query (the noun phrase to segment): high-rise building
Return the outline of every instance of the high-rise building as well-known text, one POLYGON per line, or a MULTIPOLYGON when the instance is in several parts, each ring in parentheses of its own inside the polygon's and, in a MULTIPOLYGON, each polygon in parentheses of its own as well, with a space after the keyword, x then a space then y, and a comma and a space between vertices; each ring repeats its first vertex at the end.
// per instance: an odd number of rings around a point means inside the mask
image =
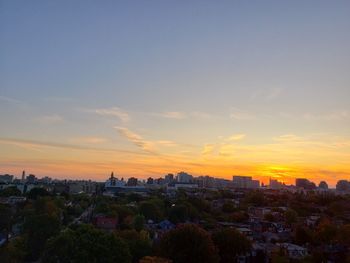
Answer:
POLYGON ((170 183, 174 181, 174 175, 172 174, 167 174, 167 176, 166 174, 164 178, 166 183, 170 183))
POLYGON ((237 175, 233 176, 233 184, 235 188, 250 189, 255 189, 260 187, 260 183, 259 180, 253 180, 251 176, 242 176, 237 175))
POLYGON ((21 177, 22 183, 24 183, 26 178, 25 177, 25 172, 23 169, 22 175, 22 179, 21 177))
POLYGON ((36 176, 32 174, 31 174, 27 176, 26 181, 26 182, 30 184, 34 184, 37 180, 36 176))
POLYGON ((337 191, 346 192, 350 192, 350 182, 346 180, 339 180, 336 185, 336 189, 337 191))
POLYGON ((277 180, 275 179, 270 179, 269 188, 272 189, 279 189, 283 188, 283 184, 277 180))
POLYGON ((6 174, 4 175, 0 175, 0 182, 7 183, 11 183, 13 180, 13 175, 6 174))
POLYGON ((303 178, 297 178, 296 181, 296 187, 305 189, 306 190, 312 190, 316 188, 316 187, 315 183, 312 182, 307 179, 303 178))
POLYGON ((193 180, 193 176, 185 172, 179 172, 177 175, 177 181, 181 183, 191 183, 193 180))

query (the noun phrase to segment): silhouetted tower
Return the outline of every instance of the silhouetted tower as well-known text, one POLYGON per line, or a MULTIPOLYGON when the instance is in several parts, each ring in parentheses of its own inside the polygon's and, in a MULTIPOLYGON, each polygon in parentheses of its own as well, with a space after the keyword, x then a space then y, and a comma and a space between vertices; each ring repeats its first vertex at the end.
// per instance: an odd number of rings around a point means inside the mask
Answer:
POLYGON ((22 182, 26 181, 25 180, 25 170, 23 170, 22 175, 22 182))

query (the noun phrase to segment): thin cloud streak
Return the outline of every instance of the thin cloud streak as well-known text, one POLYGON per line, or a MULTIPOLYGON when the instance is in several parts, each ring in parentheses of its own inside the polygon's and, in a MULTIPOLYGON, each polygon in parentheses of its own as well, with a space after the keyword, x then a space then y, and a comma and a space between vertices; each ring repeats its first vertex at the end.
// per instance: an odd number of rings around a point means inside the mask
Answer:
POLYGON ((94 113, 101 116, 108 116, 115 117, 119 119, 123 122, 127 122, 130 121, 130 114, 118 107, 110 107, 112 108, 107 108, 89 109, 82 109, 82 111, 90 113, 94 113))
POLYGON ((141 153, 133 151, 116 149, 106 148, 101 148, 78 145, 61 143, 48 142, 35 140, 31 140, 12 138, 0 138, 0 144, 7 144, 26 147, 32 146, 33 147, 45 147, 56 148, 74 150, 84 150, 100 152, 114 152, 131 154, 144 155, 144 153, 141 153))
POLYGON ((122 136, 133 143, 133 144, 147 152, 152 153, 154 153, 154 145, 152 142, 144 140, 141 136, 133 132, 127 128, 123 127, 114 127, 119 133, 122 136))

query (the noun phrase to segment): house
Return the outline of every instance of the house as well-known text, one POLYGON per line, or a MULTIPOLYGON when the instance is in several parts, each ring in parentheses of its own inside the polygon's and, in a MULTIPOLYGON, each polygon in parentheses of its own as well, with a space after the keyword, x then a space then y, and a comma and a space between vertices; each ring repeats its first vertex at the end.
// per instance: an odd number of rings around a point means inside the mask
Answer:
POLYGON ((162 230, 170 230, 174 228, 176 226, 168 220, 164 220, 162 221, 158 224, 158 228, 162 230))
POLYGON ((284 251, 289 258, 294 259, 300 259, 306 257, 308 253, 306 248, 299 246, 295 244, 289 243, 280 243, 279 245, 282 251, 284 251))

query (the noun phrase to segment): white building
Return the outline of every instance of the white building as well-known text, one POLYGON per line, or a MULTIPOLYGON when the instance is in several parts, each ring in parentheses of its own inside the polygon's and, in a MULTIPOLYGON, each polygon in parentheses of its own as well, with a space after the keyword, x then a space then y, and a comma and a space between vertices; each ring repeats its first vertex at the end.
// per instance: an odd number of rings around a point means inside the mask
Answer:
POLYGON ((185 172, 179 172, 177 175, 177 181, 180 183, 191 183, 193 180, 193 176, 189 174, 188 174, 185 172))

